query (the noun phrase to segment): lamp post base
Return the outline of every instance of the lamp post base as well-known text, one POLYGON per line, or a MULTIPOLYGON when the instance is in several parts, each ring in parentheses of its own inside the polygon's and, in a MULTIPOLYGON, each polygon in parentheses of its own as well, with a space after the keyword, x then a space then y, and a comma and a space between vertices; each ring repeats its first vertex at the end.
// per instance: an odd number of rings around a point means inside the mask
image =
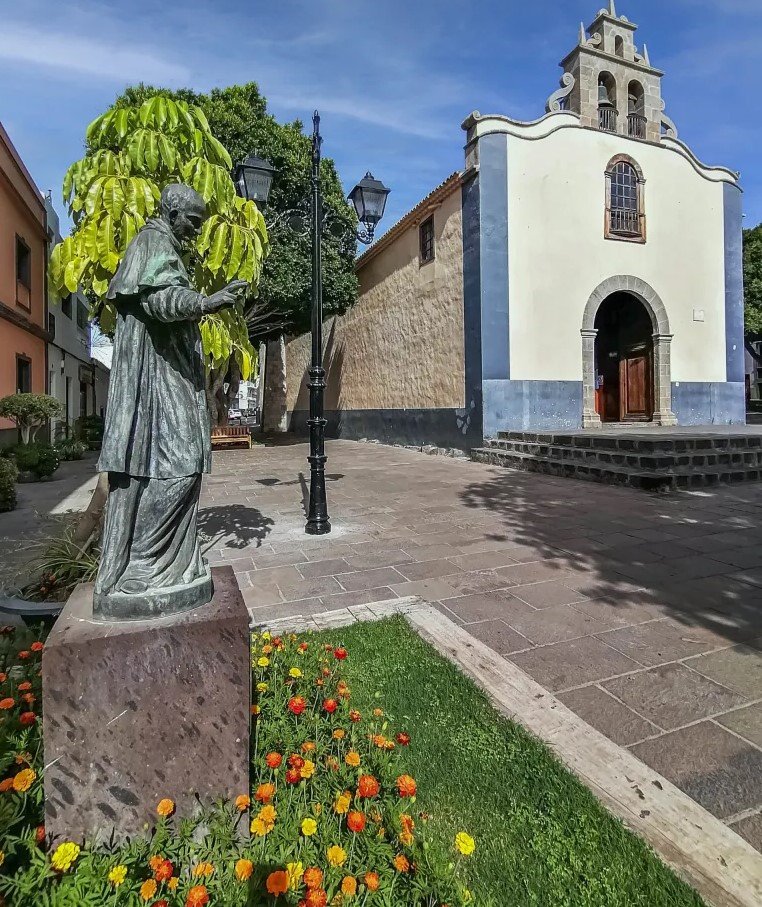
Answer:
POLYGON ((316 519, 314 520, 308 520, 305 527, 305 533, 312 535, 320 535, 329 534, 332 528, 329 519, 316 519))

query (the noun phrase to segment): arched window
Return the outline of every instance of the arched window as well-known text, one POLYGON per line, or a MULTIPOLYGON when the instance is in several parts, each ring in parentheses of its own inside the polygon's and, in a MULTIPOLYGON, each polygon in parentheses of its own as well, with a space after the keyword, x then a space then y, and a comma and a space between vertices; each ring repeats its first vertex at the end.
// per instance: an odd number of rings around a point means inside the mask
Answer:
POLYGON ((624 38, 621 36, 616 36, 615 41, 615 55, 623 59, 624 55, 624 38))
POLYGON ((605 238, 639 242, 646 242, 646 222, 644 206, 644 187, 645 181, 641 168, 633 159, 625 155, 619 155, 610 162, 606 172, 606 205, 605 238))

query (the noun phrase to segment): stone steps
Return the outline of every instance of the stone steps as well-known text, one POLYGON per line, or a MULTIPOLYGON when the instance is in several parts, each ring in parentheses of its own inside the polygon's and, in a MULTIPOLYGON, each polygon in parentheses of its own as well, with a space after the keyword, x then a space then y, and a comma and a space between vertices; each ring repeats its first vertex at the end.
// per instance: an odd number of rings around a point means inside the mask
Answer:
POLYGON ((762 481, 762 436, 742 435, 709 437, 698 435, 694 436, 626 437, 597 436, 592 433, 573 435, 500 432, 498 438, 487 440, 483 447, 472 450, 471 456, 474 461, 516 469, 652 490, 686 489, 747 482, 762 481))

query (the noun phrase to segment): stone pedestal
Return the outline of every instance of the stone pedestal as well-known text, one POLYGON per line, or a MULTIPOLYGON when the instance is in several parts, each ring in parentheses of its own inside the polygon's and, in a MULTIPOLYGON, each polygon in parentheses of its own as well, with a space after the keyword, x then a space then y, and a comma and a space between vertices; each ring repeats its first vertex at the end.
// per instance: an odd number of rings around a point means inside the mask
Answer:
POLYGON ((228 800, 249 791, 250 664, 249 617, 231 567, 213 568, 214 596, 207 606, 151 621, 108 622, 93 620, 93 585, 80 585, 71 596, 48 639, 43 657, 43 692, 46 829, 57 838, 107 840, 115 828, 118 839, 137 834, 156 821, 156 805, 162 797, 176 801, 178 815, 193 815, 199 808, 196 794, 205 805, 221 798, 228 800))

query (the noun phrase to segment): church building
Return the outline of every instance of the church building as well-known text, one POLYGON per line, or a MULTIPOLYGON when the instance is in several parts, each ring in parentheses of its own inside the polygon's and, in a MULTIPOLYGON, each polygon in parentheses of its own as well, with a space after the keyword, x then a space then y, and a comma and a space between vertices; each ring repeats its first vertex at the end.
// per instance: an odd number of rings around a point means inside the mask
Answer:
MULTIPOLYGON (((325 324, 329 435, 467 448, 502 431, 596 430, 611 423, 648 423, 661 426, 745 423, 742 257, 742 197, 737 172, 700 162, 665 113, 661 71, 652 64, 646 45, 636 45, 636 26, 617 11, 613 0, 586 28, 581 25, 576 46, 562 59, 561 87, 548 98, 545 116, 531 122, 475 112, 466 118, 464 169, 448 178, 358 259, 359 301, 348 313, 325 324)), ((309 337, 299 337, 287 343, 288 416, 292 429, 305 427, 308 402, 303 380, 309 357, 309 337)))

